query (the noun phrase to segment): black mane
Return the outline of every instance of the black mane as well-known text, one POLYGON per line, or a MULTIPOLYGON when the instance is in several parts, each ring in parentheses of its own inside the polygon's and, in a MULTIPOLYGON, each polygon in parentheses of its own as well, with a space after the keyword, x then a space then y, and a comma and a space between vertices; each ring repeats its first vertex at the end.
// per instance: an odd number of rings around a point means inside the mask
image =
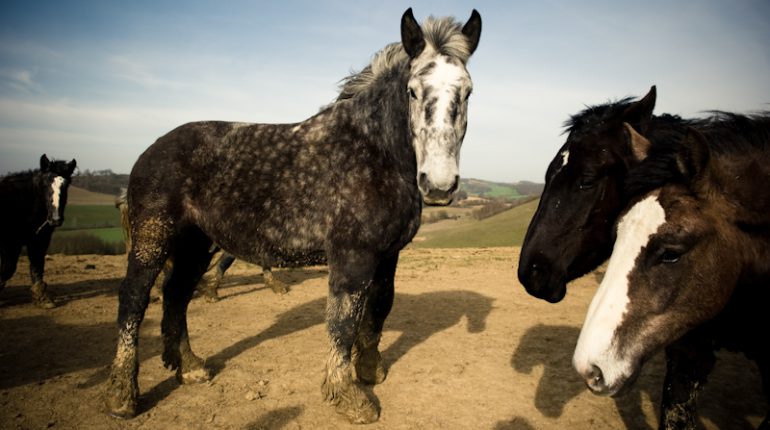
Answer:
POLYGON ((609 101, 603 104, 598 105, 588 106, 583 110, 578 113, 573 115, 563 123, 564 133, 578 132, 584 129, 607 121, 614 118, 623 113, 630 104, 637 100, 635 97, 628 97, 615 101, 609 101))
MULTIPOLYGON (((687 126, 695 128, 705 136, 710 150, 718 154, 738 153, 753 150, 768 150, 770 146, 770 112, 764 112, 748 115, 719 111, 709 111, 712 115, 706 118, 683 122, 687 126)), ((677 166, 676 158, 686 135, 686 126, 683 131, 668 133, 651 140, 652 146, 648 157, 638 166, 630 171, 625 187, 625 194, 630 197, 643 194, 671 183, 682 183, 684 179, 677 166)))

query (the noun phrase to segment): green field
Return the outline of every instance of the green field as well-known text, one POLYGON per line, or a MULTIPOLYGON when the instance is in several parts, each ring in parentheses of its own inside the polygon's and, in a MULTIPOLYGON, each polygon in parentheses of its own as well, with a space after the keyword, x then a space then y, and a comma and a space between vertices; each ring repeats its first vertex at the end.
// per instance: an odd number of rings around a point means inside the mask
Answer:
POLYGON ((82 233, 86 233, 94 236, 105 242, 121 242, 124 240, 122 228, 118 227, 111 227, 109 228, 81 229, 77 230, 56 230, 54 234, 59 238, 65 239, 69 237, 74 237, 82 233))
POLYGON ((452 248, 475 247, 521 246, 528 226, 540 200, 535 200, 480 221, 470 220, 459 222, 456 226, 448 222, 451 227, 428 232, 423 234, 418 233, 418 239, 410 245, 419 248, 452 248))
POLYGON ((67 230, 100 229, 108 227, 120 227, 120 213, 114 206, 100 205, 67 205, 65 209, 65 223, 57 230, 67 230))
POLYGON ((513 185, 507 184, 488 183, 491 189, 492 190, 485 193, 484 192, 484 196, 490 198, 517 199, 523 197, 513 185))

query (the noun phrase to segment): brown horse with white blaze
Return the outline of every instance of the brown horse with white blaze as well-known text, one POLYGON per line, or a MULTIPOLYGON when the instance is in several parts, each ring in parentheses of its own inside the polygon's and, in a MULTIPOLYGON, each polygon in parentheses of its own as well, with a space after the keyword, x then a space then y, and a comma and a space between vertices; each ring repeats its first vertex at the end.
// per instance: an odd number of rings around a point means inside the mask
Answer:
MULTIPOLYGON (((695 404, 698 387, 703 384, 714 363, 713 349, 722 347, 743 352, 759 364, 766 395, 770 394, 770 356, 767 346, 770 336, 766 330, 770 321, 766 308, 770 302, 770 183, 770 115, 765 114, 752 117, 730 114, 719 114, 697 131, 693 128, 669 156, 650 157, 631 173, 626 189, 638 197, 626 208, 617 225, 617 237, 605 276, 588 310, 573 358, 573 364, 590 389, 597 394, 616 395, 631 385, 645 361, 665 347, 667 356, 667 370, 661 410, 660 428, 695 428, 695 404)), ((770 413, 760 428, 770 426, 770 413)))

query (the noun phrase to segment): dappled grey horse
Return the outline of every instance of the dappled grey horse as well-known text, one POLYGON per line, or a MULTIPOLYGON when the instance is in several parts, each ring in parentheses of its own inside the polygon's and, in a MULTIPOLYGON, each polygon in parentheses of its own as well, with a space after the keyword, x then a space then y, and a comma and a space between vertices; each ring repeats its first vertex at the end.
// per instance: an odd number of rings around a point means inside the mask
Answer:
POLYGON ((168 258, 173 257, 174 270, 164 288, 162 331, 164 344, 163 361, 185 383, 209 380, 211 374, 190 348, 185 312, 196 284, 209 264, 212 243, 241 260, 258 262, 263 254, 294 264, 315 261, 319 252, 326 256, 330 271, 326 318, 330 347, 322 389, 324 397, 352 422, 364 423, 378 420, 379 409, 360 384, 382 383, 386 374, 378 348, 383 324, 393 305, 395 271, 400 250, 411 241, 419 226, 422 204, 449 205, 459 184, 459 152, 466 131, 468 100, 473 85, 465 64, 480 42, 481 18, 475 10, 464 26, 450 18, 428 19, 420 27, 409 8, 401 18, 401 42, 386 46, 362 71, 346 78, 337 99, 311 118, 296 124, 252 124, 225 122, 199 122, 183 125, 157 140, 140 157, 131 172, 128 194, 132 242, 126 277, 120 288, 118 320, 119 333, 117 351, 106 387, 106 404, 110 414, 129 418, 137 412, 138 335, 152 284, 168 258))

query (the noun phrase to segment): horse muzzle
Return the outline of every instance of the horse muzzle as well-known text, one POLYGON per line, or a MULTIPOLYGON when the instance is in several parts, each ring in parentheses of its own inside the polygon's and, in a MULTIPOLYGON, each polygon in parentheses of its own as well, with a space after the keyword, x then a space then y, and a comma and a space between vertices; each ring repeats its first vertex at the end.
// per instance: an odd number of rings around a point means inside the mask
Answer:
POLYGON ((566 296, 566 275, 553 268, 545 260, 533 259, 532 260, 521 257, 518 269, 518 276, 519 280, 529 294, 534 297, 553 303, 558 303, 566 296))
POLYGON ((438 184, 430 179, 426 173, 420 172, 418 180, 418 187, 422 193, 424 204, 432 206, 445 206, 452 203, 455 193, 459 187, 459 176, 455 174, 452 180, 439 182, 438 184))

